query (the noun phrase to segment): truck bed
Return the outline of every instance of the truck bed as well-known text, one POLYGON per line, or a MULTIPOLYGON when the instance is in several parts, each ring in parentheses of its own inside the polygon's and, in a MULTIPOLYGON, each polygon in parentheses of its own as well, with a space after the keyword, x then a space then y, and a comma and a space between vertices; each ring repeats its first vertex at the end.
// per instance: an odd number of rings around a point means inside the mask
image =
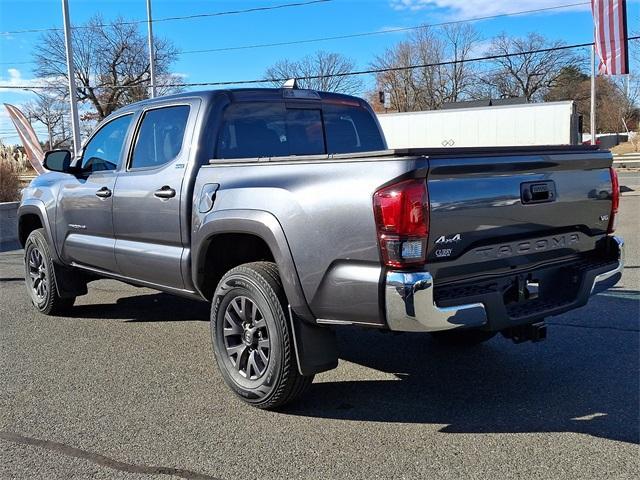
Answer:
MULTIPOLYGON (((306 299, 314 318, 329 321, 377 325, 386 324, 380 286, 385 270, 381 262, 372 204, 373 195, 379 188, 406 178, 423 178, 427 181, 430 209, 430 223, 427 267, 435 277, 436 286, 567 261, 595 250, 598 242, 606 236, 607 222, 599 218, 609 214, 611 206, 610 153, 588 146, 530 147, 408 149, 351 154, 259 159, 213 160, 199 171, 194 191, 198 192, 208 183, 219 184, 214 211, 240 208, 265 211, 276 217, 285 234, 306 299), (553 184, 557 197, 550 202, 522 205, 521 185, 539 182, 553 184)), ((193 224, 204 223, 208 220, 202 217, 193 224)))

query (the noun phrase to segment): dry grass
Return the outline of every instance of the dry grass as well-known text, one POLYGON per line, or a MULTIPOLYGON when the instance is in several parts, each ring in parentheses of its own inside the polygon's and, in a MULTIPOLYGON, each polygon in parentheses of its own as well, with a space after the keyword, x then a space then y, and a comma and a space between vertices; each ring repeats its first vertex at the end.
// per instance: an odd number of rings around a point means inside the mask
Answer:
POLYGON ((19 199, 20 183, 17 172, 6 162, 0 162, 0 202, 5 202, 16 201, 19 199))
POLYGON ((634 145, 630 142, 626 142, 618 145, 612 148, 611 151, 614 154, 620 155, 628 153, 633 153, 636 151, 634 145))
POLYGON ((21 185, 19 177, 26 169, 27 160, 25 155, 15 148, 6 146, 0 143, 0 202, 4 202, 17 201, 19 198, 21 185))

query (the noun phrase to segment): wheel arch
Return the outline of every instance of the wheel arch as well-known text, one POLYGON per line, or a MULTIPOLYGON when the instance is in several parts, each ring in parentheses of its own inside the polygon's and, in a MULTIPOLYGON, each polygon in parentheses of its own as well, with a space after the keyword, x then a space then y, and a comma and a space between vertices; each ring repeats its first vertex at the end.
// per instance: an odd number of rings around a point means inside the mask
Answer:
POLYGON ((193 253, 191 261, 193 286, 203 297, 209 299, 212 295, 219 278, 231 268, 243 263, 262 260, 273 261, 278 267, 284 290, 291 308, 297 315, 305 320, 313 322, 315 319, 310 310, 304 295, 292 255, 283 230, 276 218, 271 213, 258 210, 225 210, 214 211, 201 219, 201 226, 192 235, 193 253), (232 249, 235 253, 218 267, 213 260, 228 257, 220 253, 232 249))
POLYGON ((18 238, 21 246, 24 248, 27 238, 33 230, 40 228, 44 229, 45 236, 50 248, 50 252, 55 262, 61 263, 54 240, 54 237, 44 204, 40 201, 34 199, 30 199, 21 204, 18 210, 18 238))

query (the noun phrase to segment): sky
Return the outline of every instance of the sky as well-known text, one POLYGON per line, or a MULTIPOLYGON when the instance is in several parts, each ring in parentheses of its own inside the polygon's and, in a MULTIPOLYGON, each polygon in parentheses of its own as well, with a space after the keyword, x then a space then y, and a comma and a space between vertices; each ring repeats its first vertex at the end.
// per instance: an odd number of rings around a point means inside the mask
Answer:
MULTIPOLYGON (((581 0, 333 0, 304 6, 222 16, 159 22, 154 24, 154 34, 171 40, 182 52, 172 70, 181 75, 185 82, 230 81, 263 78, 266 68, 281 59, 295 60, 319 50, 341 53, 355 60, 358 68, 367 69, 374 57, 404 38, 406 34, 387 30, 515 12, 579 3, 581 0), (379 32, 378 34, 354 38, 282 46, 202 53, 187 53, 193 50, 231 47, 344 35, 362 32, 379 32)), ((0 0, 0 55, 0 85, 38 85, 32 71, 32 53, 40 38, 40 33, 3 33, 19 30, 58 27, 63 26, 61 0, 0 0)), ((591 42, 593 27, 589 1, 563 9, 503 17, 472 22, 482 38, 488 41, 491 37, 503 32, 512 36, 523 36, 530 32, 537 32, 551 39, 564 41, 568 44, 591 42)), ((309 0, 151 0, 154 19, 277 5, 309 0)), ((146 0, 69 0, 71 24, 80 24, 99 12, 107 22, 119 16, 134 20, 146 18, 146 0)), ((30 91, 0 89, 0 103, 10 103, 19 107, 36 96, 30 91)), ((4 108, 0 107, 0 139, 9 144, 16 143, 17 138, 4 108)), ((630 32, 640 32, 640 0, 628 0, 628 25, 630 32)), ((45 139, 45 126, 34 125, 41 139, 45 139)), ((146 25, 142 24, 139 29, 146 35, 146 25)))

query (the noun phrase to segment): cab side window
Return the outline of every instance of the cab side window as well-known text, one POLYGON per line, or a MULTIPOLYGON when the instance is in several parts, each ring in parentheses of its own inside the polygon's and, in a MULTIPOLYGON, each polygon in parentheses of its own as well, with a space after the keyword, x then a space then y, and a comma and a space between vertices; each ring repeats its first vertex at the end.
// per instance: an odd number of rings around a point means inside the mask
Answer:
POLYGON ((120 163, 128 129, 133 117, 132 113, 117 118, 104 125, 91 139, 84 150, 81 167, 83 172, 91 173, 105 171, 112 171, 117 169, 120 163))
POLYGON ((190 106, 180 105, 149 110, 144 115, 142 122, 135 144, 130 166, 131 169, 140 168, 156 168, 166 164, 175 159, 182 149, 184 135, 189 114, 190 106))

